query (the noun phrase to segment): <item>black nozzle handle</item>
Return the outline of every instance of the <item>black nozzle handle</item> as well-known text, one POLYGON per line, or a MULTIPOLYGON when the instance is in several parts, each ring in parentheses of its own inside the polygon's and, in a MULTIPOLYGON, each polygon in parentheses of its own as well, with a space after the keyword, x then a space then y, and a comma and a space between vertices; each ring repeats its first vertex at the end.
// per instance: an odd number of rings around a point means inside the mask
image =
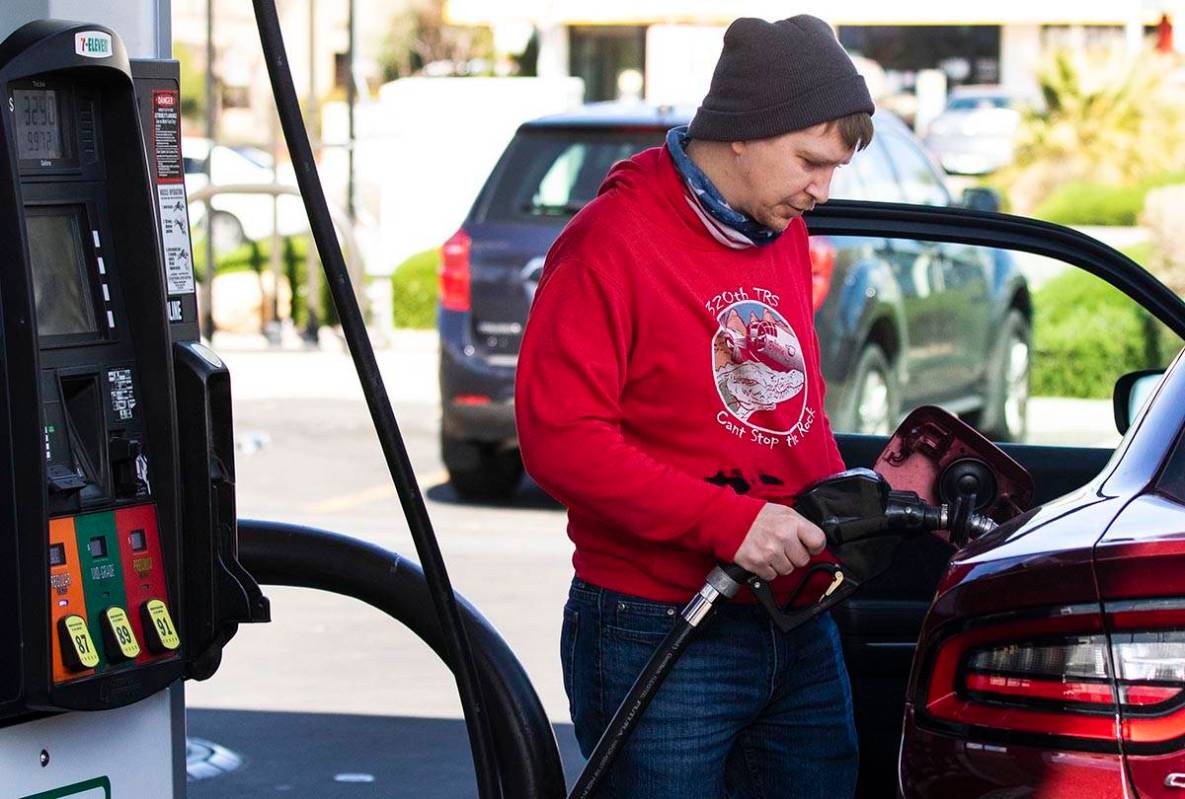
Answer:
POLYGON ((832 584, 818 600, 811 604, 795 610, 789 609, 798 593, 788 601, 786 608, 780 607, 769 582, 755 577, 748 581, 748 586, 780 632, 787 633, 799 627, 847 599, 860 588, 860 583, 844 573, 842 566, 832 563, 819 563, 809 568, 800 585, 800 593, 816 571, 830 573, 833 578, 832 584))

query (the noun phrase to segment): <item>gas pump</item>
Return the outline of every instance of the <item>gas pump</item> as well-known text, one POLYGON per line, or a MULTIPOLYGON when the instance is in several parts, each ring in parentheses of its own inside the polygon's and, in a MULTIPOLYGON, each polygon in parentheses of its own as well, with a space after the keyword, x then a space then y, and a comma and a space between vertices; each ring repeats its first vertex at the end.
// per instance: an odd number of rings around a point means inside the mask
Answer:
POLYGON ((27 23, 0 44, 0 451, 0 784, 2 796, 173 796, 184 782, 183 677, 210 677, 238 623, 268 620, 268 605, 255 582, 237 562, 229 376, 219 357, 198 342, 194 280, 180 149, 177 64, 163 61, 131 62, 116 31, 102 25, 41 21, 27 23))

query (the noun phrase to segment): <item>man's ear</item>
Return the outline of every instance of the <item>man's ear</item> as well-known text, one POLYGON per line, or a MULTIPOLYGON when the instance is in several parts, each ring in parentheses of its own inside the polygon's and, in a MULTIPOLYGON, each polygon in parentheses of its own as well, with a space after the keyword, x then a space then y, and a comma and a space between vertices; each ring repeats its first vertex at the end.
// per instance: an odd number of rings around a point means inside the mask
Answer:
POLYGON ((732 153, 737 156, 743 156, 747 149, 747 142, 743 141, 734 141, 729 144, 732 153))

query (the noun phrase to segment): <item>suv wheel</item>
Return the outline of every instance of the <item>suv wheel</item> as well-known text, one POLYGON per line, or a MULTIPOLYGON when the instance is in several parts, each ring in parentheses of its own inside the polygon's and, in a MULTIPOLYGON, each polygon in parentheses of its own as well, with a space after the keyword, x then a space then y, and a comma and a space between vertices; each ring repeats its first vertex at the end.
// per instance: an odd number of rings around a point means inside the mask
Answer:
POLYGON ((1019 310, 1011 309, 1000 332, 998 348, 993 359, 994 369, 988 381, 987 399, 988 407, 983 432, 992 439, 1000 441, 1021 441, 1027 432, 1027 410, 1030 388, 1031 354, 1031 337, 1029 324, 1019 310))
POLYGON ((519 485, 523 472, 523 466, 518 450, 495 443, 490 443, 452 439, 442 435, 441 442, 442 459, 449 475, 451 485, 462 498, 480 500, 506 500, 513 496, 519 485))
POLYGON ((876 343, 869 343, 862 350, 852 374, 848 401, 839 431, 875 435, 891 435, 899 415, 899 397, 894 374, 883 350, 876 343))

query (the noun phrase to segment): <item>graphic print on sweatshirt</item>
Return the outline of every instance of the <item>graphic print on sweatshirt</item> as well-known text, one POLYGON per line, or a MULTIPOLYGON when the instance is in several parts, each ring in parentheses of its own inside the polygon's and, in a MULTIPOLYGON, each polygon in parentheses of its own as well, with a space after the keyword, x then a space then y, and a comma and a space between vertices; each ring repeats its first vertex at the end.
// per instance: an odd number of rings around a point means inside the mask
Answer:
POLYGON ((770 447, 780 444, 795 446, 811 426, 816 413, 808 406, 807 369, 800 341, 792 326, 776 308, 777 296, 769 292, 753 290, 761 299, 755 300, 743 290, 720 295, 706 306, 717 313, 718 328, 712 342, 712 360, 715 384, 726 410, 717 414, 717 422, 733 434, 770 447))

